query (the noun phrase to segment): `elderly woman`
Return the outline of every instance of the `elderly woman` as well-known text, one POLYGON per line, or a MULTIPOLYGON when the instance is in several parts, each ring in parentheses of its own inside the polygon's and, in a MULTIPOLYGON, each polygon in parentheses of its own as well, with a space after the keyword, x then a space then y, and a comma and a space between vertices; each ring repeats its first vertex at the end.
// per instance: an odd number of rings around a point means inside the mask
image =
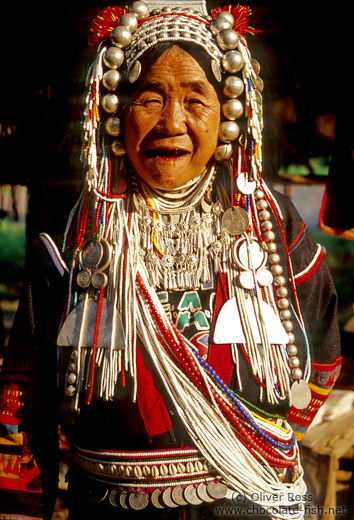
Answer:
POLYGON ((50 518, 55 474, 56 403, 60 402, 60 424, 70 441, 73 462, 68 474, 70 519, 143 517, 149 512, 156 518, 215 518, 224 513, 236 517, 302 519, 307 495, 297 445, 334 383, 340 366, 335 293, 320 247, 315 244, 290 201, 266 187, 262 172, 262 88, 258 63, 251 59, 245 37, 249 11, 247 7, 218 9, 208 16, 203 5, 158 6, 136 1, 128 9, 107 8, 92 23, 90 42, 99 46, 88 74, 82 157, 86 171, 86 187, 70 215, 62 251, 72 250, 68 268, 53 241, 46 234, 39 237, 50 261, 30 281, 27 302, 20 307, 14 334, 3 383, 4 454, 0 477, 7 501, 2 501, 1 518, 50 518), (56 382, 56 352, 51 342, 55 320, 58 327, 58 389, 56 382), (65 307, 59 328, 61 306, 65 307))

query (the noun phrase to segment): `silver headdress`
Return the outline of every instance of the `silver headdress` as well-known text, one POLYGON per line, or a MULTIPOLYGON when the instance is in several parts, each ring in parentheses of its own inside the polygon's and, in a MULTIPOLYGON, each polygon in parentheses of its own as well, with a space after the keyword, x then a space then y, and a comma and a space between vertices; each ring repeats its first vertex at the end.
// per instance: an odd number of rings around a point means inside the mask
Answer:
POLYGON ((246 133, 253 148, 252 177, 257 178, 262 172, 261 154, 262 136, 262 81, 259 77, 259 64, 252 59, 244 36, 245 32, 255 32, 251 28, 243 27, 239 34, 236 29, 242 26, 233 15, 247 19, 248 8, 241 6, 227 10, 216 9, 213 14, 208 16, 204 2, 179 1, 175 7, 164 6, 159 2, 150 2, 134 1, 128 9, 109 8, 101 12, 91 27, 90 44, 99 43, 96 59, 93 64, 87 79, 88 93, 84 122, 85 137, 84 150, 88 166, 88 180, 93 182, 96 175, 97 144, 100 140, 100 120, 104 119, 106 132, 111 139, 110 149, 114 156, 122 156, 125 152, 123 143, 119 138, 121 131, 119 114, 121 107, 119 96, 119 85, 123 76, 132 84, 138 80, 141 72, 141 61, 145 52, 152 47, 163 42, 190 42, 203 48, 210 58, 212 71, 217 82, 223 85, 222 116, 219 131, 219 142, 214 155, 216 160, 221 162, 226 161, 231 157, 234 149, 232 144, 243 135, 242 142, 247 142, 236 121, 243 116, 247 119, 246 133))

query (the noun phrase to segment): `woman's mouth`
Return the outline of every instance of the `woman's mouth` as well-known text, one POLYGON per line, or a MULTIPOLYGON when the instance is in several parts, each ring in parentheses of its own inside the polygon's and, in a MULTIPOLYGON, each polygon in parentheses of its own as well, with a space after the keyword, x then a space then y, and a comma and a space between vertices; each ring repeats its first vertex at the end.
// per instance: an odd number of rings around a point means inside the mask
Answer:
POLYGON ((172 159, 177 159, 181 157, 185 156, 189 153, 187 150, 174 148, 151 148, 153 149, 148 149, 143 152, 151 158, 172 159))

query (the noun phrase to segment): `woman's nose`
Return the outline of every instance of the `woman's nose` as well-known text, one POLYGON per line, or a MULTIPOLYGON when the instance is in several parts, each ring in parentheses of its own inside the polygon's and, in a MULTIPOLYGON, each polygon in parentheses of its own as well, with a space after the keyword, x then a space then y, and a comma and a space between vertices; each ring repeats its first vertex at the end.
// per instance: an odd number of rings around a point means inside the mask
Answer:
POLYGON ((186 133, 186 115, 184 110, 180 103, 176 101, 172 101, 165 104, 161 113, 160 118, 156 126, 156 130, 160 133, 163 133, 170 136, 182 134, 186 133))

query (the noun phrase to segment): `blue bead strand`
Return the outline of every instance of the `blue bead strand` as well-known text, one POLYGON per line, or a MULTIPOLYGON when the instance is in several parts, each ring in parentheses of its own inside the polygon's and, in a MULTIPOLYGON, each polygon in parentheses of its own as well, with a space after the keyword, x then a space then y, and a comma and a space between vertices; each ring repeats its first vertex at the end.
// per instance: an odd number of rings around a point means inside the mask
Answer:
POLYGON ((198 360, 200 364, 204 367, 223 390, 233 402, 244 417, 257 432, 261 437, 274 447, 282 450, 289 451, 294 448, 295 442, 295 438, 293 433, 289 444, 285 444, 281 442, 275 440, 268 434, 263 431, 254 420, 250 414, 246 411, 242 404, 233 393, 229 388, 222 380, 218 375, 214 369, 193 350, 192 351, 193 353, 198 360))

